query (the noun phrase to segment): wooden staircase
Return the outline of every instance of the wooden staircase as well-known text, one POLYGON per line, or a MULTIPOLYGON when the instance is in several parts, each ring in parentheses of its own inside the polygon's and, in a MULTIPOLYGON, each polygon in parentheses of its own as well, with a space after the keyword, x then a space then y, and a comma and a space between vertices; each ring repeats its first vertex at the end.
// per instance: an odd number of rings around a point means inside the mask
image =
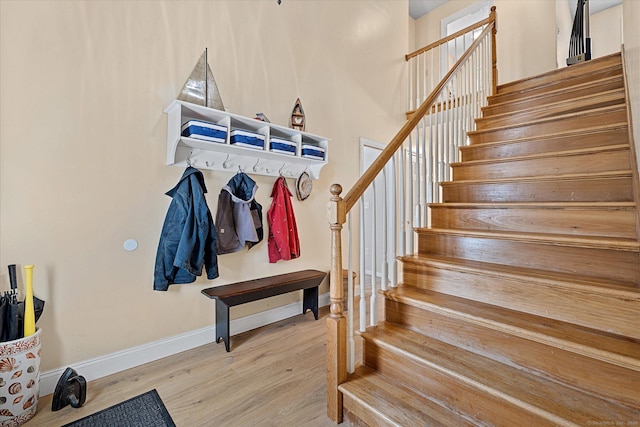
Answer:
POLYGON ((470 145, 462 149, 462 161, 453 166, 453 181, 442 184, 443 203, 431 204, 431 227, 417 230, 418 253, 401 258, 403 283, 383 293, 385 320, 361 334, 363 341, 363 361, 342 385, 344 418, 353 425, 388 426, 555 426, 640 425, 640 246, 638 242, 638 214, 634 197, 635 168, 628 138, 627 112, 620 53, 501 86, 477 122, 477 130, 469 133, 470 145))

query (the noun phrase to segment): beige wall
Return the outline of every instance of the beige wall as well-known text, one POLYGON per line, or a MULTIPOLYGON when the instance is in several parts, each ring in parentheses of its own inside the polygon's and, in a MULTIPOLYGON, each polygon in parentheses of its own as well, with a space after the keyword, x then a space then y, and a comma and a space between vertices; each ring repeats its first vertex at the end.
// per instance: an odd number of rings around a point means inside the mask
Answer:
POLYGON ((596 58, 608 55, 613 53, 620 52, 622 41, 622 30, 623 8, 622 4, 604 10, 591 16, 592 58, 596 58))
MULTIPOLYGON (((387 142, 402 125, 404 104, 404 57, 408 38, 407 1, 337 1, 218 1, 0 1, 0 7, 0 265, 35 263, 34 284, 36 294, 46 300, 45 313, 37 325, 43 329, 43 371, 212 325, 214 321, 214 304, 199 293, 206 287, 307 268, 329 270, 329 238, 326 211, 330 183, 339 182, 347 189, 358 176, 358 138, 362 136, 387 142), (152 291, 153 266, 161 228, 170 199, 163 194, 178 181, 184 169, 166 165, 166 117, 162 110, 174 99, 206 46, 209 51, 209 61, 227 110, 249 116, 262 111, 275 123, 286 125, 295 99, 300 96, 307 115, 307 131, 330 138, 330 159, 307 202, 293 201, 301 237, 302 257, 298 260, 268 264, 266 241, 250 251, 219 257, 221 277, 214 281, 199 279, 195 284, 171 286, 167 293, 152 291), (140 243, 137 251, 125 252, 122 243, 131 237, 140 243)), ((299 300, 299 295, 291 294, 233 309, 234 318, 299 300)), ((218 192, 233 173, 205 171, 209 206, 215 215, 218 192)), ((273 178, 254 176, 260 188, 257 197, 267 212, 273 178)), ((6 269, 0 273, 0 289, 8 289, 6 269)))
MULTIPOLYGON (((622 41, 622 22, 623 6, 621 4, 606 9, 599 12, 590 14, 590 33, 592 41, 592 58, 596 58, 619 52, 622 41)), ((567 66, 566 61, 568 54, 570 37, 575 13, 575 9, 571 10, 575 6, 575 2, 571 2, 566 0, 556 0, 556 24, 558 28, 557 43, 557 63, 559 68, 567 66)))

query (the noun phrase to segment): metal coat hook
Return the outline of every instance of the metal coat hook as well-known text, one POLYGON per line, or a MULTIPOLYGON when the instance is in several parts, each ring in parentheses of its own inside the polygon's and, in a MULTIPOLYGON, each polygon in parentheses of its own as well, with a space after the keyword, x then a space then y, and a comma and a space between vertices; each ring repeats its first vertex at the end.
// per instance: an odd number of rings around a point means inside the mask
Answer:
POLYGON ((260 159, 257 159, 257 160, 255 164, 252 169, 253 169, 253 172, 258 172, 258 171, 257 167, 260 161, 260 159))
POLYGON ((191 167, 192 165, 191 157, 193 153, 193 151, 190 151, 190 153, 186 160, 186 163, 188 167, 191 167))
POLYGON ((283 166, 280 168, 279 173, 281 175, 283 175, 283 169, 285 168, 286 164, 287 163, 283 163, 283 166))
POLYGON ((227 156, 225 160, 222 164, 222 165, 224 169, 228 169, 229 168, 229 164, 227 163, 229 159, 230 155, 228 153, 227 156))

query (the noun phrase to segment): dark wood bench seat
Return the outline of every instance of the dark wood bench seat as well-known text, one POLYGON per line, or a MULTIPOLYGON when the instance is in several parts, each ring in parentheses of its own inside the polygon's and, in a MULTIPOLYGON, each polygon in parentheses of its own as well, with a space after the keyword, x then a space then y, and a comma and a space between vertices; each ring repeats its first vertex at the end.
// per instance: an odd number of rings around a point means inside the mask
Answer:
POLYGON ((318 287, 328 273, 315 270, 305 270, 251 280, 205 289, 201 292, 208 297, 216 300, 216 342, 220 343, 220 339, 224 339, 226 351, 230 352, 229 325, 230 321, 229 314, 230 307, 298 290, 303 290, 303 315, 308 310, 312 311, 316 320, 318 319, 318 287))

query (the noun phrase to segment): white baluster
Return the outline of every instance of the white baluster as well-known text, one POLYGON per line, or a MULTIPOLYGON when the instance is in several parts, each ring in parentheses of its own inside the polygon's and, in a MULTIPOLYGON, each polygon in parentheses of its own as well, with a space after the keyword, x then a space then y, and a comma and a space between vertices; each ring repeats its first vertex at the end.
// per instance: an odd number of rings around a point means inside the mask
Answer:
POLYGON ((347 310, 348 308, 347 318, 347 371, 353 374, 355 367, 355 353, 354 330, 353 326, 354 318, 354 292, 352 272, 353 271, 352 262, 352 256, 353 252, 352 243, 352 228, 351 211, 347 213, 348 231, 347 243, 348 249, 348 257, 347 261, 348 265, 347 298, 347 310))
POLYGON ((372 239, 371 248, 371 285, 370 308, 370 325, 374 327, 377 323, 377 308, 376 275, 376 250, 377 246, 376 241, 376 226, 377 222, 376 217, 376 179, 374 179, 371 187, 372 191, 371 214, 372 220, 371 235, 372 239))
POLYGON ((360 300, 359 304, 360 314, 359 316, 360 332, 366 332, 366 318, 367 320, 366 307, 365 262, 365 236, 366 232, 365 215, 365 198, 363 194, 359 201, 360 209, 360 277, 359 281, 360 285, 360 300))

